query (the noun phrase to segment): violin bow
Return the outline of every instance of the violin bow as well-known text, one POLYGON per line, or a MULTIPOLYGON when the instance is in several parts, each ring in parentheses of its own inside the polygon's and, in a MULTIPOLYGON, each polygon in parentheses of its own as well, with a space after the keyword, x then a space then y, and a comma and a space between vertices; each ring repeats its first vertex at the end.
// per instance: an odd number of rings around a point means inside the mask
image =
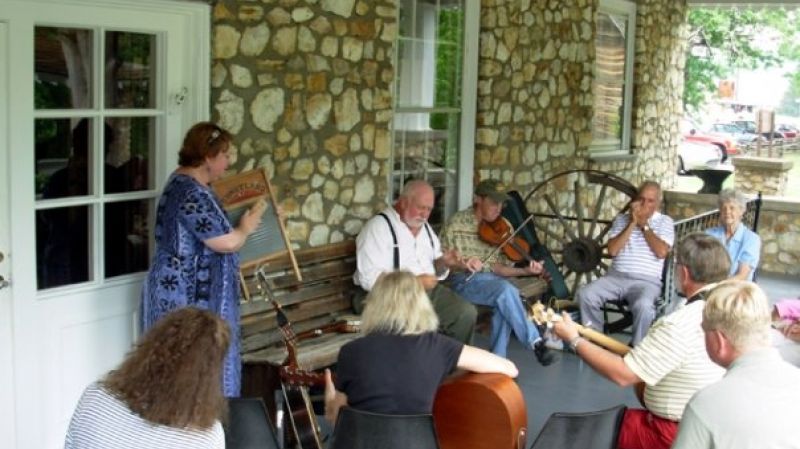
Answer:
MULTIPOLYGON (((482 264, 489 260, 492 257, 501 249, 512 240, 527 223, 533 218, 533 214, 530 214, 502 243, 498 245, 485 257, 481 261, 482 264)), ((465 280, 465 282, 470 281, 477 272, 473 271, 465 280)))

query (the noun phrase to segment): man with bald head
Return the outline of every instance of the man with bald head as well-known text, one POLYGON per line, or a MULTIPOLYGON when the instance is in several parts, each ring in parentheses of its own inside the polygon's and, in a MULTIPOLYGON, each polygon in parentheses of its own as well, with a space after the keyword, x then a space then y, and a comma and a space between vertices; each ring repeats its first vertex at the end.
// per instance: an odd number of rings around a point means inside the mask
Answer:
POLYGON ((357 253, 357 270, 354 276, 354 282, 366 291, 370 290, 381 273, 396 270, 407 270, 417 275, 427 292, 440 321, 440 331, 467 344, 471 343, 474 331, 477 312, 474 306, 440 283, 448 275, 450 268, 462 266, 459 254, 455 251, 442 251, 440 241, 427 222, 434 205, 434 191, 427 182, 420 180, 407 181, 395 204, 370 219, 364 226, 356 239, 357 253))
POLYGON ((638 344, 646 334, 656 315, 655 301, 661 293, 662 284, 661 279, 664 260, 669 252, 674 240, 673 219, 659 212, 662 196, 660 185, 653 181, 646 181, 639 187, 637 196, 631 203, 629 212, 616 217, 609 232, 609 239, 607 245, 608 252, 612 257, 612 264, 607 274, 584 286, 577 291, 576 298, 579 303, 583 324, 602 331, 603 325, 603 315, 602 308, 607 301, 622 300, 627 304, 633 316, 632 335, 632 345, 638 344))

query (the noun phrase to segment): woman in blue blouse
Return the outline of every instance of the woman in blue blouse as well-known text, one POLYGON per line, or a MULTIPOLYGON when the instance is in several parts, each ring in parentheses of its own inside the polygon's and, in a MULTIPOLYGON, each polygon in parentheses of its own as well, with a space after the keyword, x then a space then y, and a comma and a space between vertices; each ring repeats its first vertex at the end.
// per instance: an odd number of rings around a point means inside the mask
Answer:
POLYGON ((742 194, 731 189, 726 189, 719 194, 718 205, 720 213, 719 226, 708 229, 706 232, 720 240, 726 248, 731 260, 730 278, 752 281, 760 258, 761 240, 756 233, 746 228, 742 222, 742 218, 746 209, 746 198, 742 194))
POLYGON ((226 398, 239 396, 241 380, 241 364, 239 350, 239 309, 238 305, 239 283, 239 261, 237 251, 260 223, 263 207, 255 206, 245 213, 235 228, 229 222, 221 204, 209 188, 209 184, 223 175, 228 166, 228 153, 232 139, 231 134, 211 122, 202 122, 193 126, 186 134, 179 155, 179 166, 169 178, 158 204, 155 229, 155 254, 143 289, 140 318, 142 330, 146 331, 171 310, 186 307, 195 307, 211 311, 228 321, 232 336, 223 371, 223 388, 226 398))

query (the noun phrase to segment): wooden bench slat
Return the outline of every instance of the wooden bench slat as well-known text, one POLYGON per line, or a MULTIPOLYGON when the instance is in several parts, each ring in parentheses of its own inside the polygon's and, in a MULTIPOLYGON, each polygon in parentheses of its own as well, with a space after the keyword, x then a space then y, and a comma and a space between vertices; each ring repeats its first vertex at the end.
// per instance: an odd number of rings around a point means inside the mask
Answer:
MULTIPOLYGON (((275 327, 270 329, 265 329, 246 335, 243 334, 241 341, 241 348, 242 352, 250 352, 265 348, 272 345, 282 344, 283 338, 281 331, 275 327)), ((335 314, 316 317, 292 326, 293 330, 298 334, 316 329, 320 329, 337 321, 335 314)))
MULTIPOLYGON (((294 252, 295 258, 300 266, 307 265, 313 263, 336 259, 355 254, 355 240, 347 240, 342 242, 299 250, 294 252)), ((241 269, 245 276, 251 275, 256 268, 262 266, 269 272, 273 272, 279 270, 286 270, 292 267, 291 261, 286 252, 273 254, 242 264, 241 269)))
MULTIPOLYGON (((284 308, 284 313, 292 324, 293 327, 307 320, 318 316, 333 317, 352 313, 350 298, 339 292, 294 306, 295 307, 284 308)), ((277 328, 276 312, 271 307, 262 313, 243 316, 240 321, 243 336, 247 336, 257 332, 271 330, 277 328)))
MULTIPOLYGON (((338 356, 339 348, 346 343, 359 337, 359 333, 339 333, 337 334, 327 334, 313 339, 305 340, 297 347, 298 357, 298 362, 302 368, 309 370, 315 370, 329 366, 335 363, 338 356)), ((244 363, 251 362, 267 362, 278 365, 284 361, 287 356, 287 351, 282 345, 244 354, 243 359, 244 363)))

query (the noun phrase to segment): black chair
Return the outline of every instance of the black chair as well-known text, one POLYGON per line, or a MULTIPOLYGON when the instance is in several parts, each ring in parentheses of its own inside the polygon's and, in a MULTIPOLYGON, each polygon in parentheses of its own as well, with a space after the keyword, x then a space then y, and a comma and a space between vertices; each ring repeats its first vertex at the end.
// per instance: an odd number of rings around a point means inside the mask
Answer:
POLYGON ((225 431, 226 449, 278 449, 279 445, 263 402, 261 398, 230 398, 229 403, 229 420, 225 431))
POLYGON ((530 449, 557 449, 561 448, 578 449, 616 449, 620 425, 627 406, 621 405, 609 409, 599 411, 583 413, 554 413, 549 417, 542 430, 537 437, 530 449))
POLYGON ((388 415, 361 411, 348 407, 343 407, 340 411, 331 441, 327 449, 435 449, 439 448, 432 415, 388 415))

